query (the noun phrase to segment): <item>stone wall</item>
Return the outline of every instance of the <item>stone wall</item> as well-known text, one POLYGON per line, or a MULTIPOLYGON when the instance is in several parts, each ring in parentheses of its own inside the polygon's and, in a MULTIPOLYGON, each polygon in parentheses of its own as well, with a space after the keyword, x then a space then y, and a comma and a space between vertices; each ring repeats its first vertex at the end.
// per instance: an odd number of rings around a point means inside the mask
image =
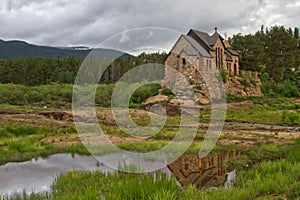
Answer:
MULTIPOLYGON (((169 54, 165 62, 166 66, 176 70, 178 72, 184 76, 182 77, 178 76, 174 71, 166 69, 165 74, 165 83, 162 85, 171 85, 173 91, 175 90, 180 99, 189 99, 189 97, 186 98, 186 94, 180 92, 191 85, 195 93, 196 98, 195 100, 202 104, 208 104, 212 98, 221 98, 223 94, 223 90, 230 94, 245 96, 262 96, 261 89, 260 91, 261 83, 259 78, 259 74, 251 72, 239 71, 238 56, 232 56, 233 60, 229 71, 228 72, 227 80, 224 89, 222 82, 221 84, 220 70, 217 69, 216 65, 207 66, 208 60, 215 64, 216 54, 212 53, 213 58, 206 58, 199 55, 188 55, 182 50, 190 44, 184 37, 180 37, 169 54), (237 65, 236 74, 234 74, 234 62, 237 65), (250 78, 249 83, 246 83, 245 78, 246 76, 250 78), (184 81, 184 79, 188 81, 188 83, 184 81)), ((222 49, 223 55, 223 67, 227 68, 227 64, 225 50, 221 40, 219 38, 214 47, 222 49)))
POLYGON ((239 63, 239 58, 238 56, 230 55, 231 56, 233 61, 227 61, 226 55, 225 53, 225 49, 223 43, 220 38, 219 38, 213 48, 214 50, 215 51, 210 51, 210 53, 213 58, 213 60, 216 66, 219 70, 223 68, 227 70, 228 74, 233 75, 238 75, 240 70, 239 63), (218 62, 217 64, 216 60, 218 48, 220 52, 221 50, 222 56, 222 60, 221 67, 218 67, 218 62), (236 65, 236 70, 235 68, 236 65))
MULTIPOLYGON (((193 88, 196 96, 196 101, 202 104, 208 104, 212 98, 220 98, 222 94, 222 84, 220 84, 220 74, 218 70, 197 70, 195 66, 191 62, 195 63, 195 59, 186 55, 182 55, 187 61, 184 67, 179 60, 183 57, 178 57, 178 54, 170 53, 165 63, 166 66, 176 69, 180 74, 182 74, 189 83, 193 88)), ((243 96, 262 96, 261 88, 261 83, 258 73, 241 71, 239 76, 228 75, 226 83, 224 84, 226 93, 243 96), (245 77, 249 77, 248 83, 245 86, 245 77)), ((169 85, 173 85, 172 89, 177 91, 178 93, 187 87, 187 84, 179 77, 175 74, 169 70, 165 70, 165 80, 169 85), (174 83, 169 84, 173 81, 174 83)), ((186 96, 183 93, 181 97, 186 96)))
POLYGON ((210 71, 206 70, 197 70, 195 66, 189 62, 195 62, 193 58, 183 54, 182 55, 187 61, 185 66, 182 66, 181 63, 178 65, 176 65, 178 59, 177 54, 171 53, 170 54, 166 61, 165 65, 172 68, 177 69, 175 70, 184 76, 182 77, 178 76, 174 71, 166 69, 165 74, 165 84, 172 85, 172 90, 179 94, 179 98, 185 99, 186 94, 183 92, 181 95, 181 90, 185 90, 189 85, 192 87, 195 94, 196 99, 195 100, 202 104, 208 104, 211 98, 220 98, 222 94, 220 90, 220 81, 218 77, 219 76, 218 71, 211 69, 210 71), (183 80, 184 77, 186 81, 183 80), (188 80, 188 85, 187 83, 188 80))

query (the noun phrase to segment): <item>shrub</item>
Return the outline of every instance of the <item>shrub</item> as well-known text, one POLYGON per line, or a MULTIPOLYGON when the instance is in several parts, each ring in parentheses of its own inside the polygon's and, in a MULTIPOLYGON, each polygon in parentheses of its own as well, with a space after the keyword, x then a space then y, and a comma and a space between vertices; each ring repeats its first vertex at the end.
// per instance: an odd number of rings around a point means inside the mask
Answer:
POLYGON ((109 107, 111 104, 111 96, 115 85, 113 84, 99 84, 96 90, 95 99, 95 103, 99 105, 100 106, 105 107, 109 107))
POLYGON ((244 87, 250 87, 250 82, 251 84, 252 80, 248 72, 244 72, 246 73, 240 77, 242 77, 242 81, 241 79, 240 82, 244 87))
POLYGON ((267 73, 263 73, 261 77, 261 81, 264 83, 269 81, 269 74, 267 73))
POLYGON ((261 89, 264 95, 272 97, 298 97, 299 95, 297 86, 293 84, 290 80, 285 80, 285 81, 281 83, 277 83, 274 81, 268 82, 270 81, 263 80, 262 88, 261 89))
POLYGON ((247 79, 243 78, 240 82, 244 87, 250 87, 250 83, 247 79))
POLYGON ((145 101, 148 98, 152 96, 158 95, 159 92, 158 92, 161 87, 160 84, 154 83, 150 83, 152 84, 146 84, 136 90, 133 94, 131 98, 131 102, 136 103, 141 103, 145 101))
POLYGON ((170 88, 166 88, 162 90, 161 93, 161 94, 169 97, 173 97, 174 95, 171 89, 170 88))

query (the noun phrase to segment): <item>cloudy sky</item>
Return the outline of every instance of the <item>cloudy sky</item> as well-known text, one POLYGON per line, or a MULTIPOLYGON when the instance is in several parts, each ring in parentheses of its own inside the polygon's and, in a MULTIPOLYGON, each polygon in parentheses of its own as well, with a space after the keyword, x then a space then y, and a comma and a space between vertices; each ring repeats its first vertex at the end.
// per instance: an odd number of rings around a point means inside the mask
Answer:
MULTIPOLYGON (((213 33, 215 25, 218 27, 219 33, 223 34, 226 32, 229 36, 239 33, 252 33, 259 29, 263 23, 265 26, 280 25, 284 25, 290 27, 300 26, 300 0, 229 0, 225 1, 221 0, 174 0, 170 1, 164 0, 131 0, 125 1, 119 0, 51 0, 47 1, 37 0, 0 0, 0 39, 7 40, 19 39, 32 43, 42 45, 60 46, 83 45, 94 47, 102 41, 110 36, 129 29, 145 27, 159 27, 171 29, 185 33, 191 28, 213 33)), ((127 36, 123 34, 123 40, 127 36)))

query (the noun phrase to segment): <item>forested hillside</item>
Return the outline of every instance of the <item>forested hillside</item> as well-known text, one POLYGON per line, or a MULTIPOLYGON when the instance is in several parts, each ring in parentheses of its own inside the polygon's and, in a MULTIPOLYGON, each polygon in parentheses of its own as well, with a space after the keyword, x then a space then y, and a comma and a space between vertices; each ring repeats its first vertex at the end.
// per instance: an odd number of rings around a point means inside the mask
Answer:
POLYGON ((77 59, 84 59, 92 50, 97 51, 97 54, 110 60, 112 58, 117 57, 121 55, 122 58, 126 58, 131 55, 116 50, 96 48, 97 49, 92 49, 85 47, 60 47, 40 46, 26 43, 28 42, 15 40, 13 41, 6 41, 0 40, 0 59, 5 59, 26 58, 30 58, 28 57, 35 58, 64 58, 68 57, 73 56, 77 59))

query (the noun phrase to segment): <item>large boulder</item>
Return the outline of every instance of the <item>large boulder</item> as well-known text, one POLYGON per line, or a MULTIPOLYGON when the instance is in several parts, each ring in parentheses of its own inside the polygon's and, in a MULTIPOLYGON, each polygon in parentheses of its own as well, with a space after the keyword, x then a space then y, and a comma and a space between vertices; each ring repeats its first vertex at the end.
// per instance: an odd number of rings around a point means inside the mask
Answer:
POLYGON ((146 100, 144 103, 144 105, 153 104, 160 102, 167 102, 169 101, 169 97, 164 95, 155 95, 157 96, 150 97, 147 99, 146 100))
POLYGON ((176 99, 172 99, 171 101, 170 99, 170 104, 175 105, 180 105, 182 102, 182 100, 176 99))
POLYGON ((197 99, 200 104, 205 105, 210 104, 210 100, 207 98, 200 98, 200 97, 197 99))
POLYGON ((192 100, 184 100, 183 102, 183 106, 191 107, 196 105, 197 102, 196 102, 192 100))

